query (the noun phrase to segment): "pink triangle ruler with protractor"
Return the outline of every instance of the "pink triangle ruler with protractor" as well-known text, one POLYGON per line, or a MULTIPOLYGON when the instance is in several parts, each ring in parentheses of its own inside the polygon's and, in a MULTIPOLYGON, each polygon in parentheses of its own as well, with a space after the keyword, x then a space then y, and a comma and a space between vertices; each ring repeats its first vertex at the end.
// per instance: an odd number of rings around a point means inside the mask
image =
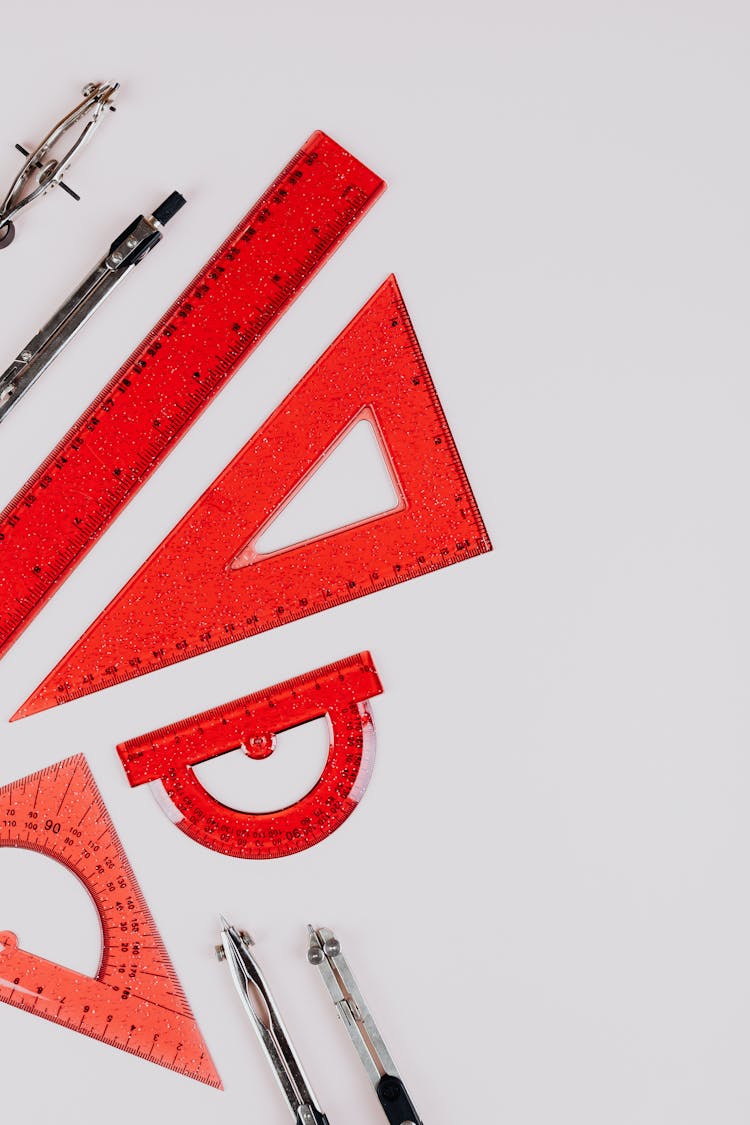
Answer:
MULTIPOLYGON (((95 978, 43 959, 24 947, 23 935, 11 930, 0 931, 0 1001, 220 1089, 221 1081, 85 758, 78 755, 0 788, 0 847, 28 848, 64 865, 79 878, 95 903, 101 924, 102 954, 95 978)), ((12 1066, 12 1042, 5 1044, 6 1065, 12 1066)))

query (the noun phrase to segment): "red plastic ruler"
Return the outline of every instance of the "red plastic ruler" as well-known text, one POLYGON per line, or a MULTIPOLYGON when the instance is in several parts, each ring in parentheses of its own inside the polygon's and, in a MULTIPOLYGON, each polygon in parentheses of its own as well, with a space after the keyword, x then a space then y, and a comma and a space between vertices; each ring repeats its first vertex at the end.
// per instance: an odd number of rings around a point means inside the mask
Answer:
POLYGON ((384 182, 321 131, 314 134, 247 215, 0 516, 0 655, 6 650, 189 427, 383 190, 384 182))
POLYGON ((369 653, 363 653, 121 744, 117 749, 132 787, 151 782, 158 800, 176 826, 198 843, 224 854, 247 859, 269 859, 293 854, 319 843, 344 823, 359 804, 372 774, 375 746, 374 729, 368 701, 383 690, 369 653), (322 775, 307 795, 287 808, 265 813, 243 812, 227 807, 208 792, 195 773, 194 766, 240 748, 252 759, 266 759, 275 749, 275 735, 323 716, 328 718, 330 730, 329 754, 322 775))
POLYGON ((21 948, 15 932, 0 932, 0 1000, 220 1089, 220 1080, 84 756, 77 755, 0 789, 0 845, 35 850, 65 865, 82 881, 97 907, 102 928, 103 952, 95 979, 43 959, 21 948))
POLYGON ((17 719, 226 644, 490 550, 491 545, 397 285, 390 276, 348 326, 15 715, 17 719), (253 545, 280 510, 359 420, 371 421, 391 471, 399 502, 391 511, 274 553, 259 555, 253 545))

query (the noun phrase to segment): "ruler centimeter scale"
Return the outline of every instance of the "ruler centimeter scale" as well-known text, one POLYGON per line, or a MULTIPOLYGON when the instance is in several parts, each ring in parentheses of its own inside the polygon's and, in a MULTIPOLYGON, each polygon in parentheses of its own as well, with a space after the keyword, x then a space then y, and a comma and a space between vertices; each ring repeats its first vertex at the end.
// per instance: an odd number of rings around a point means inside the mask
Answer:
POLYGON ((74 646, 12 718, 18 719, 286 623, 491 550, 491 545, 395 278, 389 277, 74 646), (262 554, 254 546, 273 520, 359 421, 370 422, 392 478, 398 502, 387 512, 278 551, 262 554))
POLYGON ((39 1016, 217 1088, 222 1084, 85 758, 78 755, 0 788, 0 845, 36 851, 64 865, 80 879, 97 907, 102 930, 102 955, 98 973, 93 978, 41 958, 24 949, 14 931, 0 931, 0 1001, 39 1016))
POLYGON ((316 131, 67 434, 0 515, 0 656, 4 653, 231 376, 385 188, 384 182, 324 133, 316 131))
POLYGON ((246 859, 268 859, 295 854, 322 841, 343 824, 360 803, 372 774, 375 749, 374 727, 368 701, 383 690, 369 653, 365 652, 118 745, 117 750, 132 787, 151 782, 157 800, 172 821, 194 841, 223 854, 246 859), (205 789, 193 767, 241 747, 251 760, 265 760, 275 749, 275 735, 322 717, 328 718, 330 733, 329 754, 320 779, 304 797, 286 808, 266 813, 246 812, 227 807, 205 789))

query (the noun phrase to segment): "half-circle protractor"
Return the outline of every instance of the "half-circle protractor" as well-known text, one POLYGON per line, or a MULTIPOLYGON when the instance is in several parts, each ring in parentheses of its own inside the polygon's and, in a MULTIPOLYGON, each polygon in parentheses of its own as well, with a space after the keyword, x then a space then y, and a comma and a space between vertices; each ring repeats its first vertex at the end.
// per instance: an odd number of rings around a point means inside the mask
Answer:
POLYGON ((237 858, 270 859, 295 854, 322 841, 342 825, 356 809, 368 785, 374 765, 375 735, 369 700, 383 691, 369 653, 363 653, 121 744, 117 750, 132 786, 151 783, 162 808, 179 829, 201 845, 237 858), (330 732, 328 755, 320 778, 302 798, 278 810, 255 812, 231 808, 212 794, 198 777, 193 767, 242 747, 250 758, 264 758, 273 752, 275 735, 325 716, 330 732))

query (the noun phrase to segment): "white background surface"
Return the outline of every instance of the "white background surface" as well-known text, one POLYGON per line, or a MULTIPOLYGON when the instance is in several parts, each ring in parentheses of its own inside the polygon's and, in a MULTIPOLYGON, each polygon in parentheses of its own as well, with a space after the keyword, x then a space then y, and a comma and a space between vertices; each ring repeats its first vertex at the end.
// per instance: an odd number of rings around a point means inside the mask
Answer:
MULTIPOLYGON (((9 716, 388 273, 396 272, 497 551, 491 555, 242 643, 0 731, 0 784, 78 751, 86 752, 226 1085, 224 1095, 17 1011, 0 1006, 3 1118, 36 1123, 249 1120, 275 1125, 288 1117, 222 968, 210 957, 220 909, 254 932, 261 957, 330 1121, 377 1125, 383 1118, 323 988, 304 960, 304 923, 335 924, 427 1125, 475 1121, 583 1125, 738 1125, 749 1120, 748 791, 748 289, 750 182, 747 131, 750 13, 741 2, 401 3, 129 3, 125 8, 49 0, 15 7, 3 33, 1 180, 15 171, 14 141, 34 140, 92 77, 122 81, 120 109, 71 178, 85 202, 54 196, 29 213, 0 265, 0 354, 9 360, 125 224, 177 186, 191 199, 164 241, 1 428, 2 503, 7 501, 308 134, 321 127, 389 180, 389 191, 2 662, 0 711, 9 716), (374 704, 380 751, 365 803, 339 833, 309 853, 264 866, 223 858, 193 845, 168 823, 145 790, 130 791, 113 749, 116 741, 367 647, 373 652, 387 691, 374 704)), ((0 852, 0 928, 14 928, 28 949, 93 970, 96 923, 81 893, 30 855, 0 852)))

